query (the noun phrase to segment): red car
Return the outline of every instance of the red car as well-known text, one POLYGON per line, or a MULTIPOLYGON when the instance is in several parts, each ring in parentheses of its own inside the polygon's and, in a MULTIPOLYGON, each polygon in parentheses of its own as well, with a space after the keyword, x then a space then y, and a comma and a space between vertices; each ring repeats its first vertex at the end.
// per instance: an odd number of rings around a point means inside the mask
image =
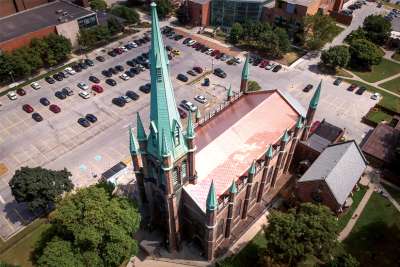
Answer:
POLYGON ((204 70, 200 67, 197 66, 193 67, 193 70, 198 73, 201 74, 203 71, 204 70))
POLYGON ((49 106, 50 111, 52 111, 54 113, 59 113, 61 111, 60 107, 54 104, 53 104, 49 106))
POLYGON ((269 62, 267 60, 263 59, 260 64, 259 67, 261 68, 265 68, 267 66, 269 62))
POLYGON ((96 84, 97 85, 93 85, 92 88, 92 90, 96 92, 97 93, 102 93, 104 90, 101 86, 96 84))
POLYGON ((210 55, 213 57, 216 55, 220 53, 220 51, 218 50, 214 50, 213 53, 212 51, 210 55))
POLYGON ((28 104, 24 104, 22 108, 23 108, 24 111, 28 113, 31 113, 35 110, 28 104))
POLYGON ((182 108, 178 107, 178 112, 180 116, 181 119, 183 119, 187 117, 187 114, 186 113, 182 108))
POLYGON ((359 85, 355 84, 351 84, 348 88, 347 90, 350 91, 354 91, 357 87, 359 85))
POLYGON ((21 96, 22 96, 26 95, 26 91, 24 89, 20 88, 16 90, 16 93, 21 96))

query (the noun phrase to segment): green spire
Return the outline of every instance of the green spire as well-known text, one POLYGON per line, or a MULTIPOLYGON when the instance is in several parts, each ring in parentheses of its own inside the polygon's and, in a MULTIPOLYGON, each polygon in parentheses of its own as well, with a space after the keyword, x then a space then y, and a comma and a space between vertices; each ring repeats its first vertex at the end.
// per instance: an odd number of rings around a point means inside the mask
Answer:
POLYGON ((213 211, 217 209, 218 204, 217 197, 213 180, 212 181, 209 190, 207 198, 206 207, 207 211, 213 211))
POLYGON ((147 152, 160 160, 162 157, 162 139, 160 135, 165 131, 165 142, 171 153, 174 159, 178 159, 187 152, 187 146, 183 135, 182 126, 178 112, 169 72, 167 56, 160 29, 156 6, 156 3, 151 2, 151 45, 149 53, 151 83, 150 110, 150 120, 154 125, 151 127, 158 130, 158 134, 152 132, 149 136, 147 146, 147 152))
POLYGON ((296 128, 299 129, 303 127, 302 116, 299 116, 299 117, 296 124, 296 128))
POLYGON ((194 127, 192 119, 192 114, 190 110, 188 114, 187 127, 186 136, 188 139, 192 139, 196 136, 195 135, 194 127))
POLYGON ((137 144, 136 146, 136 141, 132 131, 132 129, 129 125, 129 129, 130 143, 130 151, 131 155, 136 155, 138 151, 137 144))
POLYGON ((249 170, 249 174, 252 175, 254 175, 256 172, 256 167, 255 160, 253 160, 252 164, 249 170))
POLYGON ((249 52, 246 56, 246 57, 243 68, 242 73, 242 80, 248 80, 249 78, 249 52))
POLYGON ((227 92, 227 97, 229 98, 233 97, 233 93, 231 85, 231 83, 227 92))
POLYGON ((286 129, 282 137, 282 141, 286 143, 289 141, 289 137, 287 129, 286 129))
POLYGON ((268 158, 272 158, 273 156, 273 149, 272 145, 270 145, 267 151, 267 156, 268 158))
POLYGON ((230 187, 229 192, 235 194, 238 192, 235 181, 233 180, 232 179, 232 183, 230 187))
POLYGON ((309 106, 310 108, 315 109, 317 108, 320 96, 322 83, 322 80, 321 80, 311 100, 309 106))
POLYGON ((195 115, 197 120, 200 120, 201 118, 201 113, 199 108, 197 108, 196 113, 195 115))
POLYGON ((147 136, 143 126, 143 124, 141 120, 139 112, 137 112, 137 137, 139 141, 143 141, 147 140, 147 136))
POLYGON ((162 136, 162 150, 161 152, 163 157, 169 156, 170 154, 170 153, 167 142, 166 141, 165 132, 163 129, 162 136))

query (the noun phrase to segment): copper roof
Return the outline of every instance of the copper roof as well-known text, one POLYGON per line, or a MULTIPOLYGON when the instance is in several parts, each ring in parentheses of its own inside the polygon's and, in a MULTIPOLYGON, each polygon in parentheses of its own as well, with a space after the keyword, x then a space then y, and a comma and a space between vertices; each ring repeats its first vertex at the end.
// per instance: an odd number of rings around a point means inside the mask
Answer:
POLYGON ((277 142, 282 135, 285 129, 291 128, 295 125, 299 115, 294 106, 281 94, 277 90, 260 92, 246 95, 233 104, 202 126, 196 129, 196 137, 195 142, 197 146, 196 159, 196 169, 198 177, 198 183, 195 185, 190 184, 184 187, 185 190, 197 204, 201 210, 205 211, 207 193, 212 180, 214 180, 216 191, 218 197, 226 191, 232 183, 232 179, 236 180, 241 176, 247 172, 253 160, 261 157, 266 151, 269 144, 277 142))

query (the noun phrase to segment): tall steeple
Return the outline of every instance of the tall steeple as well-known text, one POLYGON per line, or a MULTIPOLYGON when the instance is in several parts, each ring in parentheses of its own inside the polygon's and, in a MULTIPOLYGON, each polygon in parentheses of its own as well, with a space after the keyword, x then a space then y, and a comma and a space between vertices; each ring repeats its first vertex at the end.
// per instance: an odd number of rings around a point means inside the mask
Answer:
POLYGON ((246 56, 246 59, 243 66, 241 78, 240 91, 241 92, 243 93, 247 91, 249 76, 249 52, 246 56))
POLYGON ((156 7, 156 4, 152 1, 151 6, 151 46, 149 54, 150 64, 151 85, 150 118, 150 132, 147 145, 147 151, 158 159, 162 159, 162 140, 161 133, 165 133, 165 145, 170 149, 173 159, 177 159, 187 152, 187 146, 182 131, 182 126, 178 112, 171 81, 169 75, 169 64, 160 29, 156 7))
POLYGON ((322 86, 322 80, 321 80, 309 104, 309 108, 308 108, 305 120, 305 128, 303 132, 301 137, 301 141, 305 141, 308 139, 310 132, 311 125, 313 121, 316 110, 319 102, 322 86))
POLYGON ((309 106, 311 108, 316 109, 318 105, 321 91, 322 81, 323 80, 321 80, 311 100, 309 106))

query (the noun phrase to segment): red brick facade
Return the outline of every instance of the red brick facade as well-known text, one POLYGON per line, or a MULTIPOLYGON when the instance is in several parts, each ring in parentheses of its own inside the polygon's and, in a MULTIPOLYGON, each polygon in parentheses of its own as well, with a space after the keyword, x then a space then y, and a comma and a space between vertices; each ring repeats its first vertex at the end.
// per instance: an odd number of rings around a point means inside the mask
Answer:
POLYGON ((205 3, 200 3, 190 0, 189 3, 189 12, 190 24, 194 26, 208 26, 210 23, 210 6, 211 2, 209 1, 203 2, 205 3))
POLYGON ((0 13, 0 18, 6 16, 19 12, 38 6, 50 2, 47 0, 1 0, 0 13))

